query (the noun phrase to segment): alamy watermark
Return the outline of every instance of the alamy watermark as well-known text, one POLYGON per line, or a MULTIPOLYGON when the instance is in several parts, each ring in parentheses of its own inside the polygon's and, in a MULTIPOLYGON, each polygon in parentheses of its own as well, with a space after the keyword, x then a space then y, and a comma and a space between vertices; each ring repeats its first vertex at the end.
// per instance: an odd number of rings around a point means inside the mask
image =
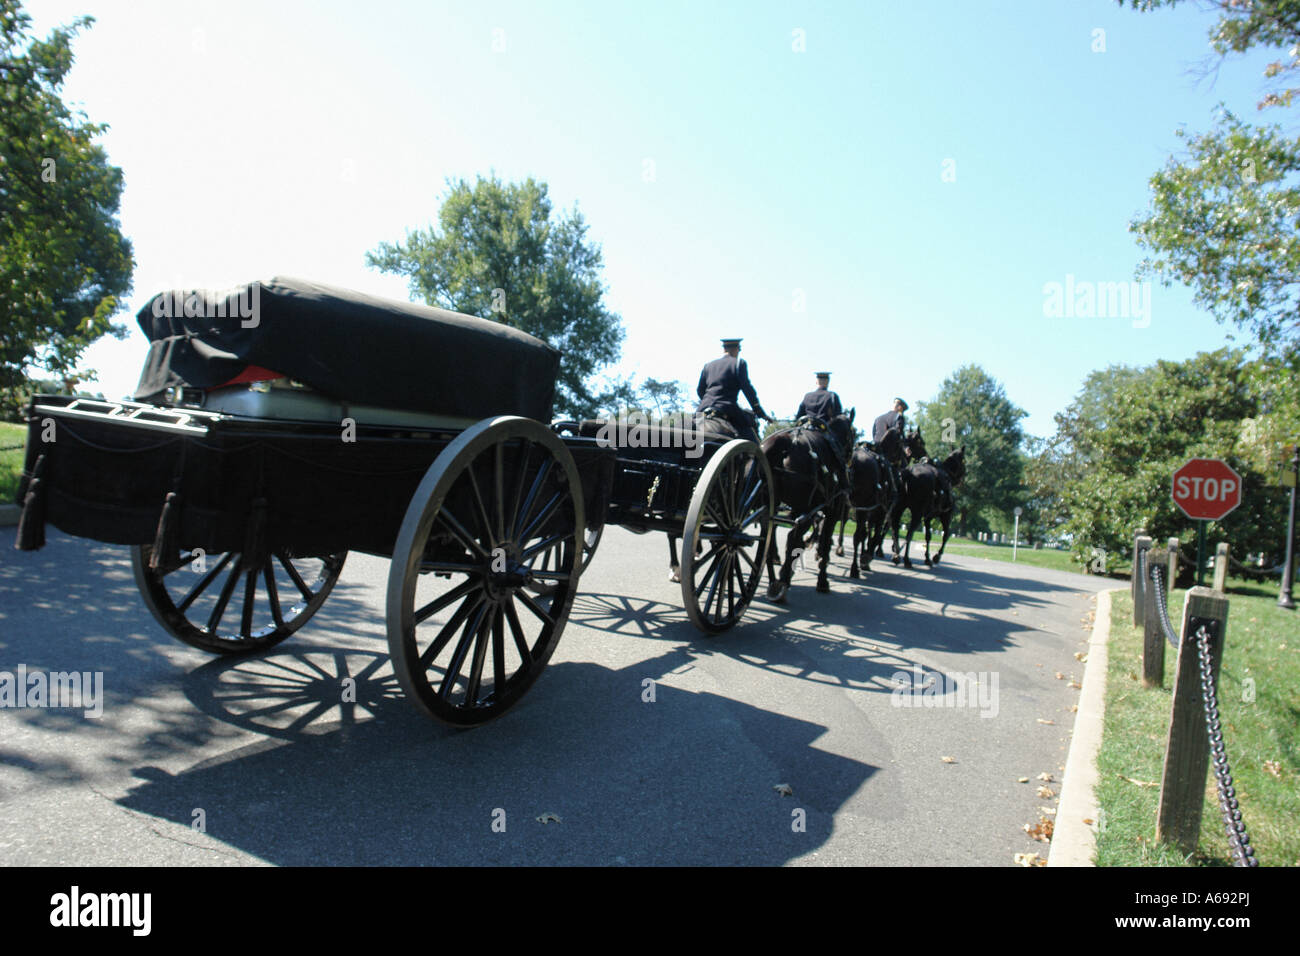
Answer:
POLYGON ((256 328, 260 323, 260 283, 255 282, 250 285, 236 289, 215 291, 194 289, 168 291, 155 296, 151 305, 152 314, 159 318, 239 318, 242 328, 256 328))
POLYGON ((0 708, 82 709, 85 717, 94 719, 101 718, 103 711, 103 672, 58 672, 28 671, 26 664, 19 664, 16 672, 0 671, 0 708))
POLYGON ((895 686, 891 693, 891 705, 896 707, 951 708, 978 709, 980 718, 996 717, 999 709, 998 698, 999 672, 975 672, 948 674, 938 671, 927 672, 917 663, 912 672, 900 671, 894 673, 891 678, 895 686))
POLYGON ((639 412, 632 412, 603 423, 596 435, 596 441, 601 447, 624 448, 685 448, 687 458, 699 458, 703 453, 703 439, 693 430, 667 421, 655 423, 650 416, 639 412))
POLYGON ((1067 274, 1064 282, 1050 281, 1043 285, 1043 316, 1050 318, 1131 318, 1133 328, 1147 328, 1151 321, 1151 282, 1096 282, 1076 280, 1073 274, 1067 274))

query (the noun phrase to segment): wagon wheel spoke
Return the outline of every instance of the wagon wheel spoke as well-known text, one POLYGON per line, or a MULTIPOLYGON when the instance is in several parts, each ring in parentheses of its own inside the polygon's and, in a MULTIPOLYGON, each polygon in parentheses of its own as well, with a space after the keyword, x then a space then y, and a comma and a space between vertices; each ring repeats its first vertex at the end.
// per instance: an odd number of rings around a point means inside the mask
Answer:
POLYGON ((253 631, 252 622, 256 594, 257 568, 250 566, 245 574, 245 585, 243 603, 241 612, 240 635, 246 638, 251 636, 253 631))
POLYGON ((465 548, 485 561, 490 559, 490 555, 448 508, 444 507, 438 513, 437 518, 460 542, 465 548))
POLYGON ((527 668, 531 663, 532 652, 529 646, 516 610, 513 600, 506 602, 505 613, 516 647, 524 662, 524 667, 527 668))
POLYGON ((415 612, 413 618, 416 624, 421 623, 466 595, 480 586, 478 581, 471 579, 461 583, 451 591, 433 600, 415 612))
POLYGON ((476 587, 465 599, 449 621, 443 627, 435 638, 420 656, 420 663, 425 670, 429 668, 464 621, 485 599, 476 587))
POLYGON ((240 576, 241 569, 238 563, 228 577, 221 591, 216 604, 208 619, 207 626, 209 632, 216 634, 217 628, 240 576))
POLYGON ((267 598, 274 624, 277 628, 285 626, 282 608, 280 603, 277 586, 275 582, 272 564, 268 561, 263 567, 264 582, 267 592, 267 598))
POLYGON ((187 595, 177 607, 183 614, 215 579, 230 561, 232 557, 232 553, 226 553, 203 577, 187 595))
POLYGON ((491 548, 496 548, 501 540, 500 536, 493 531, 493 523, 488 513, 478 482, 475 477, 473 468, 466 469, 466 475, 474 498, 483 535, 489 540, 491 548))
POLYGON ((480 626, 487 607, 481 602, 472 619, 467 620, 462 630, 461 636, 444 673, 438 693, 444 700, 449 700, 471 645, 480 632, 480 626))
POLYGON ((541 607, 532 596, 523 591, 519 591, 516 596, 545 624, 553 626, 556 620, 541 607))

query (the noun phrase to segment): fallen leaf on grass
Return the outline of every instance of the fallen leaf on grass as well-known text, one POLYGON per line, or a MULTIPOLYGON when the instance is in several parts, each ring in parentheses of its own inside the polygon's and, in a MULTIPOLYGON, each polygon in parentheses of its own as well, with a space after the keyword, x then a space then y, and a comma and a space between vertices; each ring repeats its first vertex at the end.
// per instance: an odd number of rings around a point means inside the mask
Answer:
POLYGON ((1018 853, 1014 855, 1014 862, 1024 867, 1045 866, 1047 861, 1036 853, 1018 853))
POLYGON ((548 824, 552 822, 558 823, 562 822, 560 817, 556 814, 547 812, 537 817, 537 821, 543 824, 548 824))
POLYGON ((1136 780, 1128 777, 1122 774, 1116 774, 1119 778, 1133 784, 1144 787, 1157 787, 1160 785, 1155 782, 1148 782, 1136 780))
POLYGON ((791 796, 793 792, 791 785, 783 784, 774 785, 773 789, 781 796, 791 796))
POLYGON ((1276 777, 1280 777, 1282 768, 1280 762, 1271 760, 1266 760, 1263 764, 1263 769, 1267 772, 1276 777))
POLYGON ((1046 786, 1041 786, 1037 788, 1036 793, 1039 798, 1054 798, 1055 794, 1053 790, 1046 786))

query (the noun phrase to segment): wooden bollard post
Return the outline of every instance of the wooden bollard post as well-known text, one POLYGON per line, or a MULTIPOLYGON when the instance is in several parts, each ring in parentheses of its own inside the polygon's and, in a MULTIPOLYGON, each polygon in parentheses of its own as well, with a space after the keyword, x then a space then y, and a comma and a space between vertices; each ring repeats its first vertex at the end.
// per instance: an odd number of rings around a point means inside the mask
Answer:
POLYGON ((1179 561, 1179 539, 1175 537, 1169 537, 1167 545, 1166 598, 1171 594, 1178 571, 1179 561))
MULTIPOLYGON (((1157 583, 1148 578, 1144 602, 1143 671, 1143 687, 1163 687, 1164 662, 1166 641, 1159 617, 1159 607, 1155 591, 1157 583)), ((1148 576, 1151 567, 1166 567, 1166 552, 1162 549, 1148 550, 1147 557, 1148 576)))
POLYGON ((1229 559, 1229 546, 1227 542, 1220 542, 1216 547, 1214 578, 1213 588, 1216 592, 1226 592, 1226 581, 1229 559))
POLYGON ((1147 588, 1144 572, 1148 566, 1147 562, 1153 540, 1147 535, 1139 535, 1135 541, 1131 582, 1131 594, 1134 606, 1133 627, 1140 627, 1144 625, 1145 613, 1144 604, 1147 588))
POLYGON ((1173 701, 1162 778, 1156 829, 1156 840, 1173 844, 1185 855, 1194 852, 1198 841, 1209 759, 1209 747, 1196 636, 1197 624, 1208 622, 1212 631, 1211 654, 1213 681, 1216 687, 1225 642, 1229 602, 1223 593, 1202 587, 1194 587, 1188 591, 1182 620, 1181 635, 1173 692, 1173 701))

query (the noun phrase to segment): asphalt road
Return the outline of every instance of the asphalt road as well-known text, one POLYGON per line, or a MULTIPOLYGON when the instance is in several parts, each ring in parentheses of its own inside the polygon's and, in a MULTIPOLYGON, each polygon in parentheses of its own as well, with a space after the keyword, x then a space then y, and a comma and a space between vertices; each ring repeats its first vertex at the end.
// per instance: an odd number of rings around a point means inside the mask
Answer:
POLYGON ((71 710, 0 707, 0 861, 22 865, 627 864, 1013 865, 1014 853, 1047 851, 1021 829, 1057 802, 1036 789, 1059 791, 1075 704, 1094 592, 1115 582, 948 554, 939 569, 906 571, 878 561, 861 583, 846 579, 847 559, 833 559, 831 595, 815 594, 813 571, 800 571, 783 608, 757 601, 733 631, 710 639, 693 630, 667 577, 664 537, 607 529, 550 666, 519 706, 495 723, 462 732, 430 722, 404 700, 389 667, 382 618, 388 562, 353 554, 324 609, 300 632, 259 659, 212 659, 162 633, 139 599, 125 549, 52 534, 40 552, 0 551, 0 671, 102 671, 105 703, 99 719, 71 710), (919 669, 940 707, 923 707, 927 694, 905 695, 919 669), (357 703, 339 703, 344 676, 356 679, 357 703))

